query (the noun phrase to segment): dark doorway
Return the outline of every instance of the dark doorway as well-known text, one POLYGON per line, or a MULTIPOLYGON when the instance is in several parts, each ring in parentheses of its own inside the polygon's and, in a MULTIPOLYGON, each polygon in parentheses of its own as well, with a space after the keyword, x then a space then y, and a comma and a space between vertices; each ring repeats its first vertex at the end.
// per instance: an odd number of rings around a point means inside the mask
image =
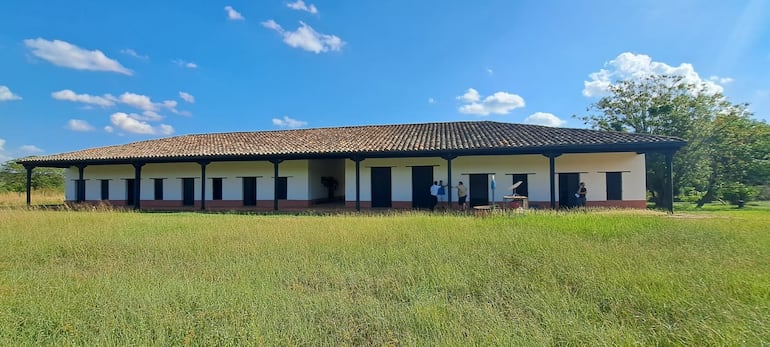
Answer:
POLYGON ((257 177, 243 177, 243 206, 256 206, 257 202, 256 196, 257 192, 256 193, 257 183, 256 185, 257 177))
POLYGON ((433 181, 433 166, 414 166, 412 169, 412 208, 422 208, 429 209, 433 207, 433 200, 430 191, 433 181))
POLYGON ((102 180, 101 181, 101 200, 109 200, 109 180, 104 179, 102 180))
POLYGON ((471 207, 482 205, 489 205, 489 189, 488 174, 469 174, 469 203, 471 207))
POLYGON ((183 192, 183 206, 194 206, 194 178, 182 178, 183 192))
POLYGON ((135 179, 126 179, 126 204, 127 206, 131 206, 135 205, 135 179))
POLYGON ((286 200, 288 196, 288 178, 286 177, 278 177, 277 179, 276 192, 276 196, 275 198, 279 200, 286 200))
POLYGON ((559 173, 559 207, 564 208, 571 208, 577 206, 577 198, 575 195, 579 188, 579 173, 559 173))
POLYGON ((391 167, 371 167, 371 201, 372 207, 385 207, 387 208, 392 207, 391 178, 391 167))
POLYGON ((529 196, 528 191, 528 175, 526 174, 515 174, 511 176, 513 177, 512 184, 514 184, 517 182, 522 182, 515 190, 515 191, 510 192, 522 196, 529 196))

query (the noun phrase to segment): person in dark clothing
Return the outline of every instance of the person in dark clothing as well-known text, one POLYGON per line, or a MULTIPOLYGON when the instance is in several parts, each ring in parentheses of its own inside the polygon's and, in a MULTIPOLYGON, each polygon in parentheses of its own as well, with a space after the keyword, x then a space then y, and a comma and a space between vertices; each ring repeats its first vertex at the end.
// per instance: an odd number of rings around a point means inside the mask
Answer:
POLYGON ((586 205, 586 199, 587 189, 584 182, 580 182, 578 191, 576 192, 578 205, 580 207, 585 207, 586 205))

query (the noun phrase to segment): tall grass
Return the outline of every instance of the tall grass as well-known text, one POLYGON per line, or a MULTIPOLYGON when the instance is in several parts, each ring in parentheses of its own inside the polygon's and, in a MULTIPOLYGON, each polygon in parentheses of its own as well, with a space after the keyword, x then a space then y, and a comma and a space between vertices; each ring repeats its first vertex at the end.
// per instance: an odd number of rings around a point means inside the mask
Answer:
MULTIPOLYGON (((64 201, 64 192, 58 191, 37 190, 33 190, 31 197, 31 205, 47 205, 62 204, 64 201)), ((15 192, 2 192, 0 195, 0 207, 13 207, 26 206, 26 192, 19 193, 15 192)))
POLYGON ((540 213, 492 216, 485 218, 417 213, 383 216, 266 216, 177 213, 167 214, 100 212, 0 211, 0 345, 549 345, 760 345, 770 340, 770 239, 767 214, 671 217, 649 212, 540 213))

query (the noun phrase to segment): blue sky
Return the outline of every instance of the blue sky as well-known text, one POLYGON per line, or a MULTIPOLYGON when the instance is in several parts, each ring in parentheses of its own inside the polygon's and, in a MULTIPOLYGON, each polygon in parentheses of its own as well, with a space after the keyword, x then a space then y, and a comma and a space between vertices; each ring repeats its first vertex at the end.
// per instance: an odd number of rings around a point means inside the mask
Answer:
POLYGON ((0 4, 0 161, 23 156, 49 154, 181 134, 375 124, 487 120, 569 127, 585 127, 571 115, 582 114, 612 81, 655 73, 682 74, 689 80, 706 82, 735 102, 749 102, 758 119, 770 120, 770 2, 757 0, 741 1, 400 1, 261 0, 195 1, 71 1, 13 0, 0 4))

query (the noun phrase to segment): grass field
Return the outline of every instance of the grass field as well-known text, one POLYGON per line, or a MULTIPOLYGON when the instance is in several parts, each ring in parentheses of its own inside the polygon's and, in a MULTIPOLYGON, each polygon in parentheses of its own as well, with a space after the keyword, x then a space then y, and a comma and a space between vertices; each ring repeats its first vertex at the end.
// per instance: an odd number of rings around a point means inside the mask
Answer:
POLYGON ((587 213, 545 212, 487 217, 410 213, 390 215, 274 216, 177 213, 89 212, 16 210, 0 210, 0 345, 543 345, 762 345, 770 342, 770 212, 758 206, 739 211, 730 210, 669 216, 655 212, 591 211, 587 213))

